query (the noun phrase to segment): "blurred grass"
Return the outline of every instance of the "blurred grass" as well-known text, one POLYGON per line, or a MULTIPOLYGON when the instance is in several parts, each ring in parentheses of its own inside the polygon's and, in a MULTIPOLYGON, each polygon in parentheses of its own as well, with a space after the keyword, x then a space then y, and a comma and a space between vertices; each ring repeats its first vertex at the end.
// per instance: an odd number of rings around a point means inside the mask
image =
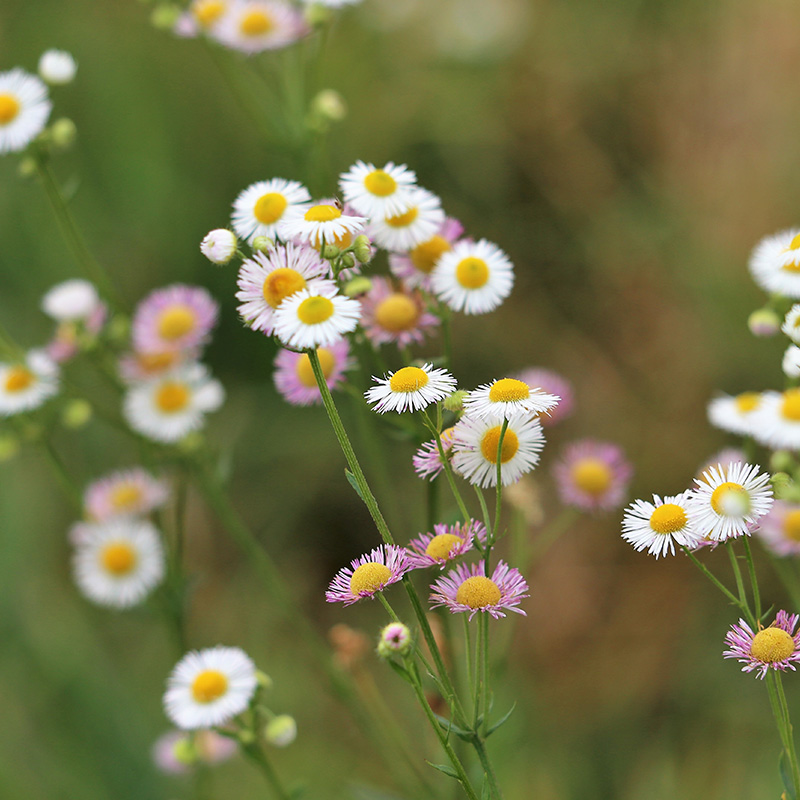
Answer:
MULTIPOLYGON (((455 372, 466 387, 534 363, 558 369, 576 384, 579 414, 554 432, 537 481, 549 492, 548 469, 563 442, 585 434, 620 441, 637 464, 633 495, 677 492, 724 439, 704 422, 711 393, 780 386, 780 343, 750 338, 745 318, 763 298, 744 270, 748 252, 758 237, 797 222, 799 11, 796 4, 635 0, 483 3, 368 0, 342 14, 328 43, 322 83, 343 92, 351 115, 330 133, 328 185, 356 159, 407 162, 473 235, 497 241, 517 264, 517 287, 498 314, 456 321, 455 372)), ((376 607, 324 608, 321 591, 335 570, 375 541, 368 517, 343 479, 341 460, 321 411, 289 409, 277 400, 270 378, 273 346, 238 324, 232 271, 214 268, 199 255, 198 242, 209 229, 226 224, 232 199, 248 183, 275 175, 299 177, 285 148, 262 139, 231 96, 203 46, 152 30, 142 4, 6 0, 0 13, 0 68, 34 68, 40 52, 53 46, 71 50, 80 64, 76 85, 53 91, 57 114, 77 122, 79 145, 56 165, 62 179, 78 187, 72 206, 96 255, 109 267, 131 305, 155 286, 182 280, 205 284, 223 304, 222 321, 208 356, 231 398, 210 429, 213 440, 233 444, 232 490, 237 505, 295 581, 296 596, 324 630, 340 620, 374 634, 382 616, 376 607)), ((516 621, 514 655, 496 709, 521 699, 512 721, 492 742, 508 797, 725 800, 778 797, 777 744, 763 686, 720 658, 724 632, 734 617, 681 559, 658 563, 630 551, 618 537, 618 515, 580 522, 532 574, 528 618, 516 621)), ((159 777, 149 762, 149 745, 166 726, 160 707, 161 685, 177 656, 162 630, 145 612, 117 615, 90 608, 71 587, 65 534, 72 517, 40 455, 34 449, 0 469, 0 617, 4 646, 0 651, 0 794, 28 799, 187 797, 185 783, 159 777)), ((309 776, 313 797, 345 797, 352 778, 390 786, 374 754, 299 657, 290 631, 272 616, 250 571, 197 497, 191 497, 189 559, 200 573, 190 623, 191 644, 240 643, 275 680, 275 707, 299 718, 299 742, 274 758, 282 776, 309 776)), ((14 157, 0 160, 0 319, 28 346, 49 336, 49 322, 34 308, 49 285, 76 274, 37 185, 17 179, 14 157)), ((80 484, 137 456, 99 424, 57 442, 80 484)), ((424 526, 423 489, 410 475, 409 446, 382 441, 391 480, 401 490, 402 510, 391 519, 403 542, 424 526)), ((402 688, 371 663, 391 707, 407 721, 422 752, 437 752, 402 688)), ((238 762, 215 772, 214 794, 261 797, 259 778, 238 762)), ((763 585, 770 602, 786 603, 766 566, 763 585)), ((285 53, 264 56, 265 70, 281 67, 285 53)))

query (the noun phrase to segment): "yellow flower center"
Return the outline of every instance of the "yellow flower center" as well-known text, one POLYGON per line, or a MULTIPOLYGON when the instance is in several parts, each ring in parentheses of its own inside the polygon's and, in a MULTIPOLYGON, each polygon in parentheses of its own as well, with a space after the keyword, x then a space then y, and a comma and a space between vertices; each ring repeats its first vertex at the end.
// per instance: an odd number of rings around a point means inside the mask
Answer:
POLYGON ((356 596, 363 592, 374 592, 381 588, 391 576, 391 571, 386 565, 376 562, 368 562, 361 565, 355 569, 350 580, 350 590, 352 595, 356 596))
POLYGON ((412 207, 409 210, 402 214, 386 218, 385 221, 387 225, 396 228, 408 227, 418 216, 418 207, 412 207))
POLYGON ((201 0, 201 2, 195 4, 192 9, 192 13, 200 26, 206 28, 212 25, 224 12, 226 8, 226 3, 219 0, 201 0))
POLYGON ((800 542, 800 509, 788 512, 784 518, 783 525, 783 531, 785 538, 793 541, 800 542))
POLYGON ((101 556, 101 562, 104 569, 109 572, 118 577, 129 574, 135 567, 137 562, 137 555, 135 551, 128 542, 114 542, 108 544, 102 549, 101 556))
POLYGON ((445 533, 434 536, 427 546, 425 552, 426 555, 437 560, 448 559, 450 553, 454 546, 463 540, 454 534, 445 533))
POLYGON ((368 174, 364 180, 364 185, 368 192, 379 197, 385 197, 394 193, 397 187, 396 180, 382 169, 378 169, 368 174))
POLYGON ((593 496, 598 497, 606 492, 612 483, 613 475, 609 466, 599 458, 586 457, 576 462, 571 470, 571 477, 578 489, 593 496))
POLYGON ((781 407, 781 413, 784 418, 793 422, 800 421, 800 389, 791 389, 783 392, 783 401, 781 407))
POLYGON ((787 250, 796 250, 800 249, 800 234, 797 234, 792 240, 787 250))
POLYGON ((744 516, 750 509, 750 500, 748 492, 742 485, 732 482, 725 482, 714 489, 710 501, 712 508, 717 514, 731 516, 744 516))
POLYGON ((283 215, 288 203, 285 197, 279 193, 268 193, 263 195, 257 200, 253 210, 254 215, 259 222, 266 225, 272 224, 278 221, 283 215))
POLYGON ((491 402, 511 402, 521 400, 530 397, 530 390, 527 384, 522 381, 508 378, 504 378, 495 382, 490 389, 489 398, 491 402))
POLYGON ((750 649, 750 655, 761 662, 770 664, 782 661, 792 655, 795 650, 795 644, 791 635, 783 629, 775 627, 768 627, 757 632, 754 637, 750 649))
MULTIPOLYGON (((296 375, 302 385, 309 388, 318 386, 317 385, 308 354, 302 354, 298 360, 296 366, 296 375)), ((336 359, 332 352, 325 348, 318 348, 316 352, 318 357, 323 374, 326 379, 331 375, 336 363, 336 359)))
POLYGON ((500 588, 490 578, 483 576, 473 576, 466 579, 459 587, 456 594, 456 602, 474 609, 482 608, 498 604, 501 598, 500 588))
POLYGON ((196 324, 196 313, 192 308, 186 305, 178 304, 167 308, 161 313, 158 324, 158 333, 164 339, 171 341, 179 339, 192 331, 196 324))
POLYGON ((342 213, 335 205, 321 205, 313 206, 306 211, 304 217, 306 221, 313 222, 327 222, 332 221, 341 217, 342 213))
POLYGON ((269 273, 265 278, 262 289, 264 300, 273 308, 277 308, 283 301, 287 297, 306 287, 306 281, 300 273, 293 269, 284 267, 280 267, 269 273))
POLYGON ((394 373, 389 382, 390 389, 394 392, 403 393, 408 393, 417 391, 427 385, 429 381, 429 377, 425 371, 417 367, 404 367, 394 373))
POLYGON ((15 393, 23 391, 35 382, 35 376, 30 370, 23 366, 13 366, 8 370, 5 381, 5 390, 9 393, 15 393))
POLYGON ((391 332, 399 332, 408 330, 414 327, 419 317, 419 308, 412 298, 402 293, 394 293, 381 302, 375 310, 375 319, 381 327, 391 332))
POLYGON ((459 262, 456 268, 455 277, 459 284, 465 288, 470 289, 477 289, 485 285, 489 279, 489 267, 483 259, 472 257, 467 257, 459 262))
POLYGON ((0 125, 7 125, 13 121, 17 116, 21 107, 17 98, 12 94, 0 94, 0 125))
MULTIPOLYGON (((330 244, 340 249, 344 249, 350 246, 353 241, 353 236, 349 231, 345 230, 341 235, 333 235, 326 239, 326 244, 330 244)), ((315 237, 313 241, 310 241, 311 246, 318 251, 321 250, 322 245, 322 241, 320 237, 315 237)))
POLYGON ((743 414, 748 413, 756 409, 760 402, 761 394, 754 392, 746 392, 738 395, 735 399, 735 403, 738 411, 743 414))
POLYGON ((243 35, 248 36, 259 36, 267 33, 274 28, 274 22, 272 18, 266 11, 259 9, 253 9, 244 15, 240 23, 240 30, 243 35))
POLYGON ((137 506, 142 498, 142 492, 140 487, 131 483, 123 483, 113 489, 110 497, 111 505, 117 510, 125 510, 137 506))
POLYGON ((210 669, 204 670, 197 675, 192 683, 191 691, 194 699, 199 703, 209 703, 221 697, 226 693, 228 686, 228 679, 224 674, 217 670, 210 669))
POLYGON ((163 353, 147 353, 137 354, 136 359, 139 366, 142 370, 149 373, 162 371, 173 365, 176 361, 178 357, 178 353, 165 352, 163 353))
MULTIPOLYGON (((493 464, 497 463, 498 448, 500 440, 500 435, 502 428, 500 424, 487 430, 484 434, 481 441, 481 451, 484 457, 493 464)), ((515 432, 511 429, 507 428, 503 438, 501 454, 501 463, 506 463, 513 458, 519 447, 519 439, 515 432)))
POLYGON ((443 449, 447 450, 450 447, 452 447, 455 428, 456 427, 452 426, 441 431, 440 438, 442 443, 443 449))
POLYGON ((320 296, 312 296, 302 301, 297 310, 298 319, 306 325, 313 325, 321 323, 329 319, 334 313, 334 305, 330 299, 320 296))
POLYGON ((188 404, 190 397, 190 393, 188 389, 184 384, 175 382, 166 382, 158 388, 155 400, 157 406, 163 413, 175 413, 184 409, 188 404))
POLYGON ((683 528, 687 521, 686 511, 679 505, 672 503, 665 503, 655 509, 650 518, 649 522, 651 529, 657 533, 664 535, 677 532, 683 528))
POLYGON ((423 273, 428 274, 433 270, 440 257, 451 249, 450 243, 441 236, 437 235, 431 239, 418 245, 411 250, 410 255, 411 260, 415 268, 423 273))

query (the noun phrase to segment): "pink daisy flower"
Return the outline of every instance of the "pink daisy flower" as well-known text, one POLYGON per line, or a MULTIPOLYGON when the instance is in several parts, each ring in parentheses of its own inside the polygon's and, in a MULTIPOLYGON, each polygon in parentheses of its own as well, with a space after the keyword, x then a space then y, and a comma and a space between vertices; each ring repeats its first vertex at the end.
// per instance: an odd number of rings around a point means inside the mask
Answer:
POLYGON ((540 388, 545 392, 560 398, 558 405, 550 410, 548 414, 539 416, 540 421, 543 427, 547 428, 561 421, 571 415, 574 407, 574 392, 571 383, 556 372, 543 368, 534 367, 525 370, 514 377, 531 386, 540 388))
POLYGON ((250 54, 287 47, 310 33, 310 29, 301 12, 289 3, 276 0, 232 0, 227 11, 217 24, 207 30, 213 38, 231 49, 250 54))
POLYGON ((443 524, 435 524, 433 533, 425 533, 410 541, 406 548, 412 568, 425 568, 431 566, 438 566, 442 568, 450 561, 472 549, 475 538, 482 542, 486 540, 486 529, 482 524, 474 520, 467 522, 450 526, 443 524))
POLYGON ((574 442, 566 447, 559 462, 552 468, 562 503, 586 511, 607 511, 622 507, 633 471, 622 450, 616 444, 586 439, 574 442))
POLYGON ((140 303, 135 312, 132 324, 132 338, 134 349, 139 352, 156 353, 194 349, 204 344, 217 319, 218 305, 207 291, 201 287, 176 284, 152 292, 140 303))
POLYGON ((320 286, 335 288, 332 282, 320 279, 328 268, 328 264, 321 260, 319 253, 309 246, 290 244, 278 246, 266 253, 257 252, 243 262, 239 273, 238 284, 240 290, 235 297, 242 302, 238 310, 245 323, 254 329, 271 336, 274 330, 274 312, 286 298, 305 288, 320 286))
POLYGON ((457 219, 447 217, 440 226, 438 232, 431 238, 417 245, 406 253, 395 253, 389 255, 389 266, 392 273, 397 277, 401 279, 410 287, 418 287, 427 291, 432 291, 430 276, 443 253, 448 252, 452 249, 452 245, 460 238, 463 232, 463 227, 457 219))
POLYGON ((342 602, 347 606, 365 598, 371 597, 388 586, 399 581, 411 567, 407 552, 401 547, 390 545, 381 545, 362 557, 353 560, 350 567, 342 568, 332 580, 326 593, 326 602, 342 602))
POLYGON ((726 644, 731 648, 723 652, 723 658, 735 658, 745 665, 742 672, 758 672, 757 676, 763 680, 769 669, 785 671, 789 669, 796 671, 795 663, 800 661, 800 632, 795 633, 795 628, 800 617, 796 614, 789 614, 783 610, 779 610, 774 621, 769 627, 760 629, 756 634, 745 621, 740 619, 738 624, 732 625, 725 638, 726 644))
POLYGON ((193 736, 185 731, 174 730, 164 733, 154 744, 151 753, 156 767, 165 773, 178 775, 187 774, 196 764, 214 765, 229 760, 238 752, 238 745, 234 739, 222 735, 211 729, 204 729, 196 732, 193 736))
POLYGON ((528 586, 523 577, 516 568, 511 568, 501 559, 490 578, 485 575, 485 565, 482 559, 476 564, 469 565, 461 564, 445 576, 438 579, 431 587, 431 607, 447 606, 451 613, 467 612, 470 621, 478 611, 488 613, 495 619, 505 616, 505 610, 525 615, 525 612, 517 607, 522 599, 528 597, 528 586))
POLYGON ((374 277, 370 291, 362 299, 362 324, 366 334, 375 345, 393 342, 402 347, 423 341, 427 330, 439 326, 439 318, 427 311, 420 292, 395 289, 386 277, 374 277))
POLYGON ((127 384, 133 384, 159 377, 179 367, 183 364, 196 361, 199 355, 199 350, 194 349, 183 351, 145 352, 132 351, 121 356, 118 363, 118 369, 121 379, 127 384))
POLYGON ((99 522, 122 516, 144 515, 166 503, 169 494, 167 485, 162 481, 157 479, 140 467, 114 472, 90 484, 84 493, 84 506, 89 519, 99 522))
POLYGON ((779 557, 796 556, 800 555, 800 504, 780 500, 776 500, 769 511, 759 522, 760 527, 755 528, 755 533, 761 540, 766 548, 775 555, 779 557))
MULTIPOLYGON (((412 460, 414 468, 420 478, 432 480, 443 470, 444 466, 440 458, 438 447, 435 438, 422 444, 418 449, 412 460)), ((446 458, 451 458, 455 425, 441 431, 440 437, 446 458)))
MULTIPOLYGON (((307 354, 283 349, 278 352, 275 362, 275 372, 273 377, 276 388, 286 401, 293 405, 306 406, 321 403, 321 396, 307 354)), ((350 346, 348 340, 344 338, 327 347, 321 347, 316 350, 329 389, 333 390, 339 387, 344 381, 345 372, 353 367, 353 362, 349 357, 350 346)))
POLYGON ((724 448, 707 460, 705 464, 696 472, 696 479, 702 479, 702 475, 712 467, 719 465, 726 469, 735 463, 745 463, 747 459, 743 451, 737 448, 724 448))

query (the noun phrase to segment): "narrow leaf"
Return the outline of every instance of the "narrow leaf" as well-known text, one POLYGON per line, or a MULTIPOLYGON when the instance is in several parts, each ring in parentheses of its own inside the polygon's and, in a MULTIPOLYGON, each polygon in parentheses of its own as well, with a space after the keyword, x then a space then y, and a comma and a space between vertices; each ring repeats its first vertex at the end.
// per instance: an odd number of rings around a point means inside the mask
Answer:
POLYGON ((431 762, 426 760, 429 765, 447 775, 456 779, 456 780, 460 780, 458 773, 450 766, 445 764, 435 764, 431 762))
POLYGON ((348 481, 355 491, 361 500, 366 503, 365 499, 353 473, 349 469, 345 468, 345 474, 348 481))
POLYGON ((500 720, 490 727, 486 734, 487 738, 495 731, 499 728, 509 719, 516 707, 516 701, 510 709, 500 720))

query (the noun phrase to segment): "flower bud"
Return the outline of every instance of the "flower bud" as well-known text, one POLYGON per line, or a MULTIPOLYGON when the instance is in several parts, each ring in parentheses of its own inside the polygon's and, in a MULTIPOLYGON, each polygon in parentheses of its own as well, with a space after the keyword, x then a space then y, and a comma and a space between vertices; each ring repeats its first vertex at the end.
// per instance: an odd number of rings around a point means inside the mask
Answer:
POLYGON ((262 236, 255 237, 251 246, 254 251, 266 252, 274 247, 274 241, 268 237, 262 236))
POLYGON ((304 14, 306 21, 311 27, 320 27, 328 23, 332 16, 332 10, 321 3, 313 3, 305 7, 304 14))
POLYGON ((196 762, 198 758, 198 753, 190 737, 184 736, 176 741, 172 748, 172 754, 176 761, 184 765, 190 765, 196 762))
POLYGON ((256 677, 258 684, 261 688, 269 690, 273 687, 273 681, 269 675, 260 670, 256 670, 256 677))
POLYGON ((780 330, 781 324, 781 319, 775 312, 768 308, 763 308, 752 312, 748 319, 748 328, 753 335, 759 337, 769 337, 775 335, 780 330))
POLYGON ((62 85, 70 83, 74 79, 78 66, 69 52, 52 49, 41 55, 38 65, 38 72, 42 79, 50 85, 62 85))
POLYGON ((150 19, 152 25, 159 30, 172 30, 183 12, 180 7, 172 4, 162 4, 155 7, 151 14, 150 19))
POLYGON ((455 392, 446 398, 443 403, 445 410, 456 413, 460 413, 463 409, 463 401, 467 394, 463 389, 455 392))
POLYGON ((0 436, 0 463, 9 461, 16 457, 20 449, 20 444, 18 438, 10 434, 0 436))
POLYGON ((355 259, 352 253, 346 253, 341 257, 341 262, 344 268, 351 268, 355 266, 355 259))
POLYGON ((778 450, 772 453, 769 462, 769 470, 773 473, 785 473, 791 471, 794 467, 795 463, 791 452, 784 450, 778 450))
POLYGON ((343 290, 345 295, 349 297, 355 297, 367 293, 372 287, 372 281, 368 278, 364 276, 357 276, 351 280, 345 285, 343 290))
POLYGON ((337 246, 330 244, 326 244, 323 248, 321 252, 321 257, 327 260, 331 260, 335 259, 339 256, 341 251, 337 246))
POLYGON ((366 235, 362 234, 357 236, 353 244, 353 253, 356 259, 362 264, 367 264, 373 258, 373 251, 370 240, 366 235))
POLYGON ((342 96, 336 91, 332 89, 323 89, 312 99, 310 107, 312 114, 325 121, 336 122, 343 120, 347 114, 347 106, 342 96))
POLYGON ((71 119, 64 117, 55 121, 50 128, 51 141, 56 148, 63 151, 69 149, 75 142, 77 135, 77 128, 75 124, 71 119))
POLYGON ((61 415, 61 421, 65 428, 76 430, 85 426, 91 420, 93 413, 92 405, 87 401, 83 399, 73 399, 66 404, 63 409, 61 415))
POLYGON ((37 170, 36 161, 31 157, 25 157, 20 160, 18 167, 18 173, 21 178, 31 178, 36 174, 37 170))
POLYGON ((285 747, 291 744, 295 741, 297 734, 297 727, 295 719, 289 715, 279 715, 272 718, 267 724, 264 729, 264 736, 267 742, 277 747, 285 747))
POLYGON ((225 229, 216 229, 209 232, 203 239, 200 246, 201 253, 209 260, 213 263, 220 265, 228 264, 236 253, 237 245, 237 239, 235 235, 232 231, 225 229))
POLYGON ((396 655, 403 657, 409 654, 413 647, 413 642, 410 630, 404 623, 393 622, 383 628, 381 632, 377 648, 378 655, 382 658, 386 659, 396 655))

